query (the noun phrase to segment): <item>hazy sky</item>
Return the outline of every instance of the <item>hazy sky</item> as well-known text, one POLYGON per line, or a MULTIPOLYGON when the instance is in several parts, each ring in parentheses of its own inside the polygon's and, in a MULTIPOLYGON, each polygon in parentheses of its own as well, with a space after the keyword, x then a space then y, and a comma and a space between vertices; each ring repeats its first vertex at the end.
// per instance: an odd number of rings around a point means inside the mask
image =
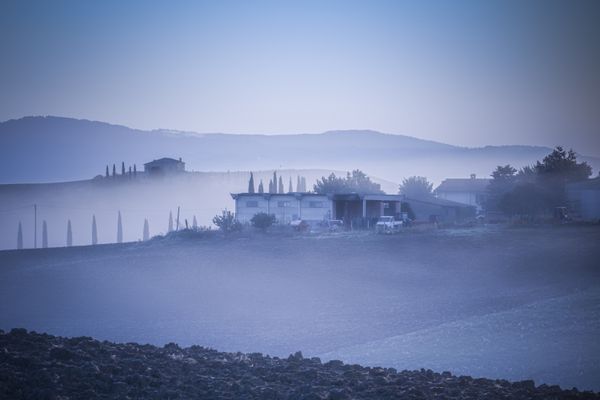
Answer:
POLYGON ((373 129, 391 133, 400 133, 459 145, 510 144, 568 145, 585 154, 600 155, 600 1, 450 1, 426 2, 344 1, 202 2, 43 1, 37 2, 3 0, 0 5, 0 121, 30 115, 57 115, 100 120, 144 129, 165 128, 203 132, 260 133, 313 133, 335 129, 373 129))

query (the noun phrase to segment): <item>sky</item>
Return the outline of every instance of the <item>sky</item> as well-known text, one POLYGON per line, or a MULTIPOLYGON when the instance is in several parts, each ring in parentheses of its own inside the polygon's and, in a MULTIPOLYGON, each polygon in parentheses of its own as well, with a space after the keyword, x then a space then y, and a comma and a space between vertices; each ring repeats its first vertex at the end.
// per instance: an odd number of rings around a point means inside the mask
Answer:
POLYGON ((0 121, 31 115, 55 115, 104 121, 142 129, 161 128, 205 132, 285 134, 290 133, 313 133, 342 129, 370 129, 467 146, 511 144, 566 145, 584 154, 600 156, 600 2, 596 1, 330 1, 125 1, 5 1, 0 2, 0 121))

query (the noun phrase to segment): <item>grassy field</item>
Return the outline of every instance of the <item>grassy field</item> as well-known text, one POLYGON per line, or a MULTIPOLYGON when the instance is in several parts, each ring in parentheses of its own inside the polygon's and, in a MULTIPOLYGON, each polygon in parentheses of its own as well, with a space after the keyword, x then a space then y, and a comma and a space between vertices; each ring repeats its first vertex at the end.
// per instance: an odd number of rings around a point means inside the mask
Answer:
POLYGON ((319 356, 370 365, 381 365, 403 369, 428 368, 461 374, 512 379, 527 379, 569 387, 600 390, 600 343, 600 228, 591 227, 519 228, 485 227, 471 229, 407 232, 398 235, 344 234, 325 236, 303 236, 253 235, 226 239, 218 237, 155 240, 146 243, 0 252, 0 329, 19 327, 61 335, 84 335, 121 342, 199 344, 225 351, 259 352, 284 356, 301 349, 306 356, 319 356))

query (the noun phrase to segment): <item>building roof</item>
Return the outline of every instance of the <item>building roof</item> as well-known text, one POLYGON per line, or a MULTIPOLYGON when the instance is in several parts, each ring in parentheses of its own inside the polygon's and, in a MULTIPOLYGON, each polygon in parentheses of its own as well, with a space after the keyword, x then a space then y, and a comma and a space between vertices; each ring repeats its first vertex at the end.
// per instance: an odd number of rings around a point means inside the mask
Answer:
POLYGON ((568 190, 600 190, 600 177, 595 177, 597 178, 588 179, 583 181, 571 183, 566 185, 568 190))
POLYGON ((410 203, 415 202, 444 207, 471 208, 475 208, 475 206, 470 205, 449 200, 435 197, 425 199, 420 199, 406 198, 406 202, 410 203))
POLYGON ((186 164, 180 160, 178 160, 171 158, 165 157, 160 159, 154 160, 144 164, 144 166, 160 165, 171 164, 186 164))
POLYGON ((484 192, 486 191, 491 179, 478 178, 450 178, 445 180, 434 190, 437 192, 484 192))
POLYGON ((231 195, 234 200, 239 197, 252 196, 263 196, 264 198, 268 198, 276 196, 292 196, 299 198, 313 196, 325 196, 332 200, 359 201, 365 200, 384 201, 401 201, 405 199, 404 195, 376 194, 346 193, 341 193, 325 194, 310 192, 301 192, 279 193, 246 193, 232 193, 231 195))

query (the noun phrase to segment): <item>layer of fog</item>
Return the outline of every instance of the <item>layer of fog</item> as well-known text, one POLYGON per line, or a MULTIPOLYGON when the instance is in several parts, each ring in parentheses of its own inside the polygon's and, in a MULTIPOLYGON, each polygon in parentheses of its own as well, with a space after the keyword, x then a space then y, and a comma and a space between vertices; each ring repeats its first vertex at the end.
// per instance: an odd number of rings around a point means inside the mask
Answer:
POLYGON ((218 239, 190 240, 165 239, 148 243, 0 252, 0 329, 19 326, 60 335, 86 335, 103 339, 161 344, 173 341, 182 345, 199 344, 227 351, 263 352, 282 357, 301 349, 305 355, 400 368, 431 368, 465 374, 518 380, 532 378, 537 382, 598 389, 600 349, 600 271, 598 267, 600 232, 595 228, 529 229, 488 229, 411 233, 395 236, 363 235, 347 237, 285 238, 269 234, 231 240, 218 239))

